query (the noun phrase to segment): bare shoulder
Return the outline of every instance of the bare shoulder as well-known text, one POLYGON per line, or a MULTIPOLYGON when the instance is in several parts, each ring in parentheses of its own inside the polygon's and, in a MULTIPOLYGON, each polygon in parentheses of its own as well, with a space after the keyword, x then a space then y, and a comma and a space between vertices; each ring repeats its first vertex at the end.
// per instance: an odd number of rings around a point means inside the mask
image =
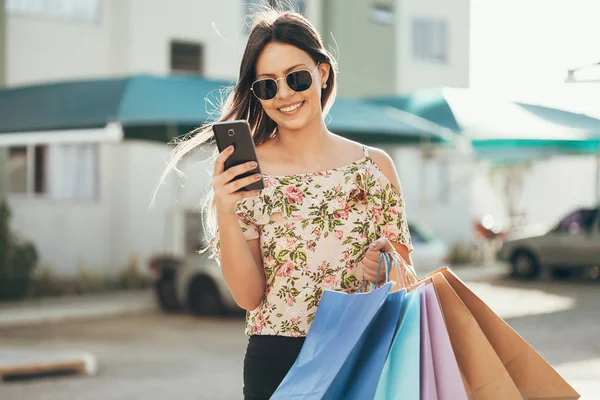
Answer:
POLYGON ((368 152, 370 157, 377 166, 383 173, 392 185, 396 187, 397 190, 401 192, 401 187, 398 175, 393 161, 389 154, 382 150, 378 148, 372 147, 368 147, 368 152))
POLYGON ((350 161, 346 160, 346 163, 359 159, 364 153, 363 148, 364 146, 360 143, 338 135, 332 133, 333 138, 334 136, 337 152, 348 155, 350 161))

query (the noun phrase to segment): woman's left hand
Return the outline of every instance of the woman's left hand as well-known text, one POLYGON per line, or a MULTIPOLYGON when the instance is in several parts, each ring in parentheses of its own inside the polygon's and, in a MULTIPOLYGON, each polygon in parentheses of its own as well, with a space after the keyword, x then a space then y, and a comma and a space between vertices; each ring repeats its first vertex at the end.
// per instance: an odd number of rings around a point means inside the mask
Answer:
POLYGON ((382 252, 395 253, 396 251, 394 247, 386 237, 381 237, 370 244, 366 253, 358 268, 362 270, 364 279, 372 283, 384 283, 386 278, 384 265, 382 265, 379 274, 379 280, 377 277, 377 272, 379 264, 380 253, 382 252))

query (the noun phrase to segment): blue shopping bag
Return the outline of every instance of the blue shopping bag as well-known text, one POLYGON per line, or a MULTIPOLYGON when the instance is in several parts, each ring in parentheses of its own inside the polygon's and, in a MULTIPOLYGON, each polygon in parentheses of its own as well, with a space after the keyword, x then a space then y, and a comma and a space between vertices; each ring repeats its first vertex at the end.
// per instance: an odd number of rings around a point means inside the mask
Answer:
MULTIPOLYGON (((389 282, 367 293, 348 294, 334 291, 325 291, 299 356, 271 399, 360 399, 371 398, 375 392, 381 371, 392 341, 403 296, 400 292, 389 293, 394 283, 389 282), (363 393, 372 393, 366 398, 363 393)), ((389 259, 382 255, 379 263, 385 262, 386 276, 389 276, 389 259)))
POLYGON ((356 361, 346 363, 348 369, 352 366, 352 371, 341 371, 324 398, 356 400, 372 399, 376 393, 382 370, 386 361, 396 330, 398 319, 406 292, 405 290, 389 293, 380 312, 368 330, 355 350, 356 361))
POLYGON ((422 286, 406 294, 398 322, 398 328, 389 353, 381 374, 374 400, 398 399, 407 400, 420 400, 420 315, 422 286))

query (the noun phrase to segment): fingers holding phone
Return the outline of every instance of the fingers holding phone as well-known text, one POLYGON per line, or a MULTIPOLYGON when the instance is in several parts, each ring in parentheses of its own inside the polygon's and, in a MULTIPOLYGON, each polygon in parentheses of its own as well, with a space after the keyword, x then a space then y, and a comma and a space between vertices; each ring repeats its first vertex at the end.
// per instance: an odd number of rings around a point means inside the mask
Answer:
POLYGON ((218 206, 220 210, 235 211, 238 200, 258 194, 264 185, 248 123, 244 121, 233 121, 213 124, 213 130, 220 153, 216 160, 213 175, 213 188, 218 206))

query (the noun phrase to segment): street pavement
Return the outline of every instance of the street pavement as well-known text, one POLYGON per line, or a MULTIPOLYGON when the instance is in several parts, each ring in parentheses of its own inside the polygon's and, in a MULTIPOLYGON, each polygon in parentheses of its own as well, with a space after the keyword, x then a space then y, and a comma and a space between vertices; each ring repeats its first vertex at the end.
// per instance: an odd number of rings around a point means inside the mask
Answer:
MULTIPOLYGON (((92 377, 70 376, 40 378, 33 380, 0 383, 0 400, 42 400, 179 399, 241 399, 242 362, 246 341, 243 331, 243 317, 197 318, 184 314, 164 315, 155 310, 143 312, 137 309, 133 315, 100 316, 93 318, 50 321, 30 325, 0 326, 0 347, 22 347, 82 350, 95 354, 98 361, 98 374, 92 377)), ((592 400, 600 398, 600 283, 575 281, 529 282, 515 282, 502 277, 503 271, 497 268, 481 269, 470 267, 456 270, 475 292, 516 330, 582 394, 582 398, 592 400)))

